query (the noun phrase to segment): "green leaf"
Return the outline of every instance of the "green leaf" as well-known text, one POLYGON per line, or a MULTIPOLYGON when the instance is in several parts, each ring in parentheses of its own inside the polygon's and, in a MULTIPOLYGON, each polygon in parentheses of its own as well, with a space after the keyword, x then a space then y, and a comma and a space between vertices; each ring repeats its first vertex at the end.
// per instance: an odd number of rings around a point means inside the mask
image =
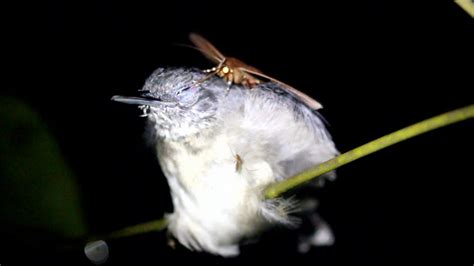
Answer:
POLYGON ((62 158, 57 144, 38 115, 29 106, 15 99, 0 97, 0 223, 40 230, 51 232, 63 237, 79 237, 85 235, 86 228, 80 204, 78 188, 74 177, 62 158))

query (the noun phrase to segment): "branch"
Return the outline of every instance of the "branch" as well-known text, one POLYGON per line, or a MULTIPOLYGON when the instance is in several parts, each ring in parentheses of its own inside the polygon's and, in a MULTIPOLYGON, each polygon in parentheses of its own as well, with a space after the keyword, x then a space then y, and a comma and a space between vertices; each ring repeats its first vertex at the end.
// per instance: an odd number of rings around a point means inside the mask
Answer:
MULTIPOLYGON (((270 185, 264 192, 265 198, 270 199, 278 197, 283 193, 314 179, 343 165, 402 141, 438 128, 462 121, 474 117, 474 104, 469 106, 451 111, 420 122, 392 133, 361 146, 319 165, 309 169, 297 175, 283 181, 270 185)), ((122 229, 105 236, 105 239, 120 238, 155 231, 161 231, 167 227, 168 223, 166 218, 161 219, 139 224, 122 229)))
POLYGON ((87 239, 87 243, 88 242, 104 239, 107 240, 120 238, 137 235, 143 234, 151 232, 158 232, 164 230, 168 225, 168 221, 166 217, 162 217, 164 218, 130 226, 124 228, 105 235, 94 236, 87 239))
POLYGON ((474 104, 469 106, 451 111, 417 123, 387 135, 356 148, 314 167, 307 170, 297 175, 269 186, 264 192, 265 198, 270 199, 278 197, 283 193, 299 186, 339 167, 346 164, 392 145, 413 137, 430 131, 442 127, 474 117, 474 104))
POLYGON ((111 233, 106 237, 110 239, 119 238, 141 234, 156 231, 156 232, 164 230, 168 225, 168 221, 165 217, 161 218, 161 219, 143 223, 132 226, 127 227, 117 231, 111 233))

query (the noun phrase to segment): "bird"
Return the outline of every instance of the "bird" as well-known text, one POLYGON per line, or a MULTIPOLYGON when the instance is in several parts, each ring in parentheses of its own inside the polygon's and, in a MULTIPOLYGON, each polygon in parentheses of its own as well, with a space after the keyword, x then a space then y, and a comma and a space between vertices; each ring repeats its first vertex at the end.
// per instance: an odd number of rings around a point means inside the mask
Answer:
MULTIPOLYGON (((137 96, 113 96, 112 100, 123 103, 138 105, 146 118, 152 141, 160 165, 169 185, 174 212, 167 215, 169 232, 182 245, 191 250, 205 252, 225 257, 239 256, 241 244, 257 238, 263 233, 276 226, 298 227, 301 223, 293 213, 306 211, 315 227, 312 233, 300 238, 299 250, 306 251, 311 244, 330 244, 333 240, 330 228, 315 212, 315 204, 308 204, 290 197, 281 197, 274 199, 264 199, 263 190, 270 184, 283 180, 334 157, 339 154, 320 113, 310 107, 283 85, 272 81, 259 83, 251 90, 236 83, 227 91, 228 84, 217 76, 210 77, 200 69, 184 67, 166 67, 155 70, 147 80, 137 96)), ((330 173, 323 180, 335 178, 335 173, 330 173)))

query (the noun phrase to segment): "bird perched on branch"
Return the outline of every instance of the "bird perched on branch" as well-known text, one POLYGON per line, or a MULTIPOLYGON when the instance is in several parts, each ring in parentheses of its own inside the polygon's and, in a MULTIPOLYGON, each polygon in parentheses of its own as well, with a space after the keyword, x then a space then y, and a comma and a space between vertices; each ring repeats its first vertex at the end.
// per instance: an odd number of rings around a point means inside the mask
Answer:
POLYGON ((298 222, 292 214, 299 206, 306 211, 315 228, 310 235, 301 236, 300 250, 305 251, 310 244, 329 244, 332 240, 330 229, 314 212, 314 204, 298 204, 295 200, 282 198, 266 200, 262 192, 267 185, 289 177, 336 156, 338 152, 318 113, 303 102, 283 85, 273 82, 260 83, 250 90, 238 84, 233 85, 232 90, 226 90, 228 84, 216 75, 206 79, 206 74, 197 69, 177 68, 160 68, 149 77, 139 97, 113 96, 114 101, 139 105, 151 128, 159 161, 170 187, 174 210, 169 216, 169 231, 183 245, 191 250, 204 251, 223 256, 234 256, 239 254, 239 246, 243 241, 254 238, 267 229, 279 224, 297 228, 298 222))

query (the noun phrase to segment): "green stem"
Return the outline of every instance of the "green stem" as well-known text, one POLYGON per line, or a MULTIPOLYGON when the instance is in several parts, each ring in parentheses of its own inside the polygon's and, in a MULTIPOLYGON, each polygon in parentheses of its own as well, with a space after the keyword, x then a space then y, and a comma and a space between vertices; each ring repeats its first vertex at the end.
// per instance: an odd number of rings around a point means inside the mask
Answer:
POLYGON ((309 169, 297 175, 269 186, 264 192, 265 197, 269 199, 278 197, 283 193, 300 185, 316 178, 337 168, 367 155, 375 152, 402 141, 438 128, 442 127, 474 117, 474 104, 469 106, 451 111, 417 123, 387 135, 356 148, 338 156, 319 165, 309 169))
POLYGON ((97 240, 101 240, 114 239, 137 235, 143 234, 151 232, 158 232, 164 230, 168 225, 168 220, 164 217, 158 220, 154 220, 147 222, 127 227, 113 232, 106 235, 96 236, 89 239, 88 238, 88 242, 97 240))

